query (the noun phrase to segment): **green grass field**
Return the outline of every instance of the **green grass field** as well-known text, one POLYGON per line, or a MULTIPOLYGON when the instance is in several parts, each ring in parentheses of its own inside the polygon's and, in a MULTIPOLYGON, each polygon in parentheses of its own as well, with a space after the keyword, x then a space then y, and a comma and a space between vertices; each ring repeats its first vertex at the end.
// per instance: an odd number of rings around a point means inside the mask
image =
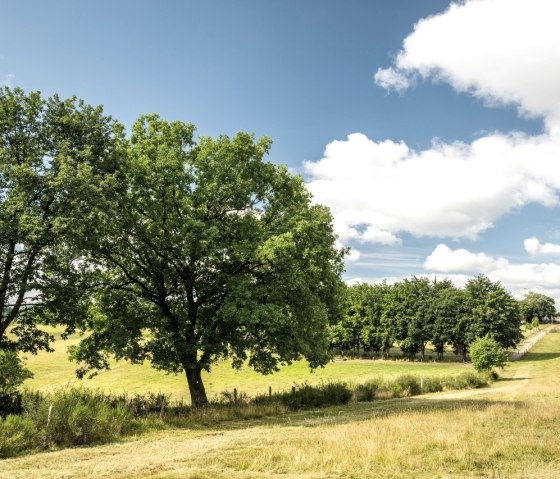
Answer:
MULTIPOLYGON (((204 374, 203 379, 210 397, 218 395, 223 391, 235 388, 249 395, 264 394, 268 392, 269 385, 275 391, 285 390, 297 383, 307 382, 311 384, 322 381, 339 380, 358 383, 374 377, 392 377, 406 373, 410 373, 422 376, 453 374, 472 369, 470 365, 454 362, 441 363, 370 360, 349 360, 329 363, 326 367, 311 372, 306 362, 298 362, 282 368, 279 372, 268 376, 263 376, 247 368, 233 370, 230 362, 226 361, 216 364, 210 373, 204 374)), ((76 364, 69 361, 66 352, 69 345, 76 344, 79 340, 79 336, 74 336, 66 341, 55 341, 55 353, 41 353, 36 356, 27 355, 27 364, 34 374, 34 378, 25 382, 27 387, 44 391, 56 389, 70 385, 81 385, 115 393, 143 393, 150 392, 171 394, 172 398, 188 400, 188 392, 186 380, 183 375, 170 375, 153 369, 149 364, 133 365, 127 362, 114 363, 110 370, 101 372, 92 379, 77 380, 75 376, 76 364)))
MULTIPOLYGON (((325 478, 370 478, 461 479, 478 478, 511 479, 557 479, 560 475, 560 331, 545 336, 523 360, 509 365, 502 380, 487 389, 433 394, 411 398, 352 404, 347 406, 287 414, 254 420, 230 421, 207 428, 169 428, 108 445, 60 450, 0 461, 0 478, 119 478, 198 479, 255 478, 294 479, 325 478)), ((359 371, 363 363, 333 364, 332 374, 328 367, 323 374, 341 375, 343 367, 348 372, 359 371)), ((417 367, 409 364, 373 363, 389 374, 398 368, 417 367)), ((283 377, 287 383, 296 375, 295 371, 283 377)), ((241 378, 244 372, 222 381, 241 378)), ((270 381, 261 379, 263 385, 270 381)))

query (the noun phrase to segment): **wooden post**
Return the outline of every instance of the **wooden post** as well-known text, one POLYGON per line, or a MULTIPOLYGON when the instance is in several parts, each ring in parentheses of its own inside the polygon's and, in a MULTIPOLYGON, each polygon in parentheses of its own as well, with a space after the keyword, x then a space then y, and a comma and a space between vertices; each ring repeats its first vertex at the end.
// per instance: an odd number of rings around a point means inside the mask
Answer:
POLYGON ((272 388, 273 387, 269 386, 269 398, 272 398, 272 388))
POLYGON ((53 405, 50 405, 49 407, 47 421, 47 428, 50 424, 52 415, 53 405))
POLYGON ((237 397, 238 397, 237 393, 237 389, 235 387, 234 389, 234 403, 237 403, 237 397))

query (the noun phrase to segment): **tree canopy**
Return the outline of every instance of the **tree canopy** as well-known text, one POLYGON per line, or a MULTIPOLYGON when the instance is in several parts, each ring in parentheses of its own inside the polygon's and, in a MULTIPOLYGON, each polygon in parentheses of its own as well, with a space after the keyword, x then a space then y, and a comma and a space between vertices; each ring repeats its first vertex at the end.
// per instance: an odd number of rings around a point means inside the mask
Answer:
POLYGON ((338 306, 338 299, 342 286, 343 251, 336 249, 328 208, 312 204, 301 178, 293 176, 282 167, 262 160, 272 144, 268 138, 257 139, 245 133, 215 139, 204 137, 195 142, 193 125, 180 122, 166 122, 154 114, 140 118, 133 126, 126 156, 120 167, 118 197, 105 209, 96 240, 89 243, 86 262, 97 277, 98 287, 86 326, 93 331, 73 352, 74 358, 84 362, 86 369, 107 367, 109 354, 137 362, 148 360, 157 368, 170 372, 186 374, 193 405, 202 405, 208 402, 200 373, 221 358, 232 358, 234 366, 239 367, 245 362, 261 373, 275 372, 278 366, 305 357, 313 368, 322 365, 329 359, 326 329, 338 306))
POLYGON ((398 346, 405 357, 412 359, 419 354, 424 358, 427 344, 431 344, 437 354, 438 359, 442 359, 446 346, 451 346, 457 354, 466 360, 469 345, 479 338, 488 335, 503 348, 514 347, 521 338, 519 304, 500 284, 481 275, 468 281, 464 289, 457 288, 448 280, 430 280, 420 277, 411 277, 391 285, 384 283, 372 285, 362 283, 348 287, 344 314, 341 320, 330 326, 330 345, 333 350, 358 355, 364 352, 375 354, 382 352, 384 357, 393 345, 398 346))
POLYGON ((520 307, 523 319, 525 321, 529 323, 536 317, 541 323, 544 319, 553 317, 556 313, 555 300, 552 298, 543 294, 532 292, 528 292, 525 296, 523 300, 520 301, 520 307))
POLYGON ((51 336, 37 328, 38 321, 64 322, 70 324, 83 304, 77 296, 78 275, 73 263, 76 258, 73 240, 86 236, 102 198, 105 185, 110 182, 118 160, 118 147, 123 127, 104 114, 100 107, 93 107, 75 98, 62 100, 56 95, 44 100, 38 92, 26 94, 20 89, 1 88, 0 93, 0 349, 12 349, 35 352, 39 349, 48 349, 51 336), (10 340, 6 334, 10 327, 10 340))

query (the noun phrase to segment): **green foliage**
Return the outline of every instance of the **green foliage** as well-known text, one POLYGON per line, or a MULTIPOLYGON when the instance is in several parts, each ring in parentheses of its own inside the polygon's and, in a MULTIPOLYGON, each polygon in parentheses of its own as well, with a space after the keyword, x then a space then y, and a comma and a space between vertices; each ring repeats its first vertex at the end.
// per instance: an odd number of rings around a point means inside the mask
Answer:
POLYGON ((119 401, 101 394, 85 389, 69 389, 55 392, 54 394, 44 396, 34 395, 24 398, 24 405, 25 417, 30 418, 44 433, 46 444, 50 445, 63 446, 81 445, 104 442, 116 439, 134 428, 133 416, 126 406, 119 401), (51 406, 50 421, 49 423, 49 410, 51 406))
POLYGON ((292 176, 284 167, 263 161, 272 144, 266 137, 256 141, 250 134, 239 133, 234 137, 202 138, 195 144, 193 125, 162 120, 156 115, 141 117, 134 125, 126 156, 120 170, 120 194, 108 207, 99 226, 97 242, 90 245, 87 262, 98 274, 101 287, 95 294, 95 306, 90 309, 87 326, 93 331, 72 354, 75 359, 83 362, 86 369, 107 367, 109 354, 139 362, 149 358, 154 367, 171 373, 186 372, 193 405, 202 405, 208 402, 200 374, 220 358, 231 357, 236 368, 246 362, 256 370, 266 374, 277 370, 279 366, 305 357, 313 369, 328 362, 327 325, 338 314, 343 252, 336 250, 329 209, 312 204, 301 178, 292 176))
POLYGON ((453 390, 477 388, 486 386, 494 379, 485 373, 466 372, 461 374, 453 376, 432 376, 424 378, 408 374, 400 376, 392 380, 380 381, 382 380, 371 380, 356 386, 352 395, 356 401, 363 402, 372 401, 376 399, 383 399, 407 397, 427 393, 440 392, 446 390, 453 390))
POLYGON ((357 385, 354 390, 354 399, 359 402, 368 402, 373 401, 377 397, 379 393, 383 388, 383 381, 379 379, 373 379, 357 385))
POLYGON ((123 127, 104 114, 100 107, 96 108, 74 98, 62 100, 56 95, 44 100, 37 91, 26 95, 21 89, 0 88, 0 349, 15 349, 34 353, 42 349, 48 350, 53 337, 36 327, 40 321, 67 324, 71 328, 74 322, 81 317, 88 302, 82 291, 81 266, 75 261, 77 243, 90 236, 115 170, 123 127))
POLYGON ((469 346, 469 355, 475 369, 479 372, 488 371, 495 367, 503 367, 507 359, 507 353, 496 340, 489 335, 477 339, 469 346))
POLYGON ((8 415, 4 420, 0 419, 0 458, 12 457, 22 453, 37 449, 42 446, 43 438, 35 423, 31 418, 14 415, 8 415))
POLYGON ((540 327, 540 323, 539 318, 535 316, 532 320, 531 323, 532 330, 533 329, 538 329, 540 327))
POLYGON ((536 317, 541 322, 547 318, 554 317, 556 313, 555 302, 553 298, 539 293, 529 292, 525 296, 525 298, 519 302, 522 318, 527 323, 531 322, 536 317))
POLYGON ((517 301, 506 291, 499 282, 493 282, 481 275, 473 279, 469 280, 465 288, 466 304, 470 316, 467 334, 469 344, 479 338, 489 335, 503 348, 515 347, 522 337, 520 326, 521 322, 521 317, 517 301))
POLYGON ((277 395, 279 401, 291 409, 295 410, 307 408, 324 407, 328 406, 348 403, 352 397, 352 392, 346 383, 334 382, 330 383, 325 383, 314 386, 307 384, 299 385, 291 392, 282 393, 277 395))
POLYGON ((390 382, 389 388, 392 393, 392 397, 404 397, 417 395, 422 393, 422 388, 420 378, 412 375, 403 375, 398 377, 394 380, 390 382))
POLYGON ((449 280, 431 282, 425 278, 412 277, 390 286, 384 283, 376 285, 358 284, 346 289, 346 310, 343 319, 329 326, 329 343, 334 352, 356 356, 368 352, 373 356, 381 352, 384 357, 395 342, 407 359, 414 359, 420 354, 424 360, 427 344, 433 346, 439 360, 443 359, 446 348, 450 345, 462 359, 466 361, 468 346, 477 338, 490 334, 505 348, 514 347, 521 338, 519 309, 516 300, 498 283, 494 283, 482 275, 468 282, 464 290, 457 289, 449 280))
POLYGON ((0 350, 0 417, 4 417, 9 414, 13 414, 21 412, 21 398, 18 389, 26 379, 33 377, 32 373, 24 367, 23 363, 16 352, 12 350, 0 350))
POLYGON ((4 350, 0 350, 0 396, 13 394, 23 383, 27 379, 33 377, 33 374, 29 370, 25 368, 22 361, 15 351, 4 350))

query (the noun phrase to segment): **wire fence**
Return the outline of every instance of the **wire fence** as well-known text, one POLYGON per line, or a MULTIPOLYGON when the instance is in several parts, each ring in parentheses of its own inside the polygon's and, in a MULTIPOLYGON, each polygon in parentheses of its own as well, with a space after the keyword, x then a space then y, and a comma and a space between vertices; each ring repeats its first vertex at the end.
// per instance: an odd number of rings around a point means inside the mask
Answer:
POLYGON ((515 361, 520 359, 539 341, 547 334, 555 328, 554 326, 549 326, 544 329, 535 335, 531 337, 522 343, 516 350, 509 353, 508 360, 511 361, 515 361))

